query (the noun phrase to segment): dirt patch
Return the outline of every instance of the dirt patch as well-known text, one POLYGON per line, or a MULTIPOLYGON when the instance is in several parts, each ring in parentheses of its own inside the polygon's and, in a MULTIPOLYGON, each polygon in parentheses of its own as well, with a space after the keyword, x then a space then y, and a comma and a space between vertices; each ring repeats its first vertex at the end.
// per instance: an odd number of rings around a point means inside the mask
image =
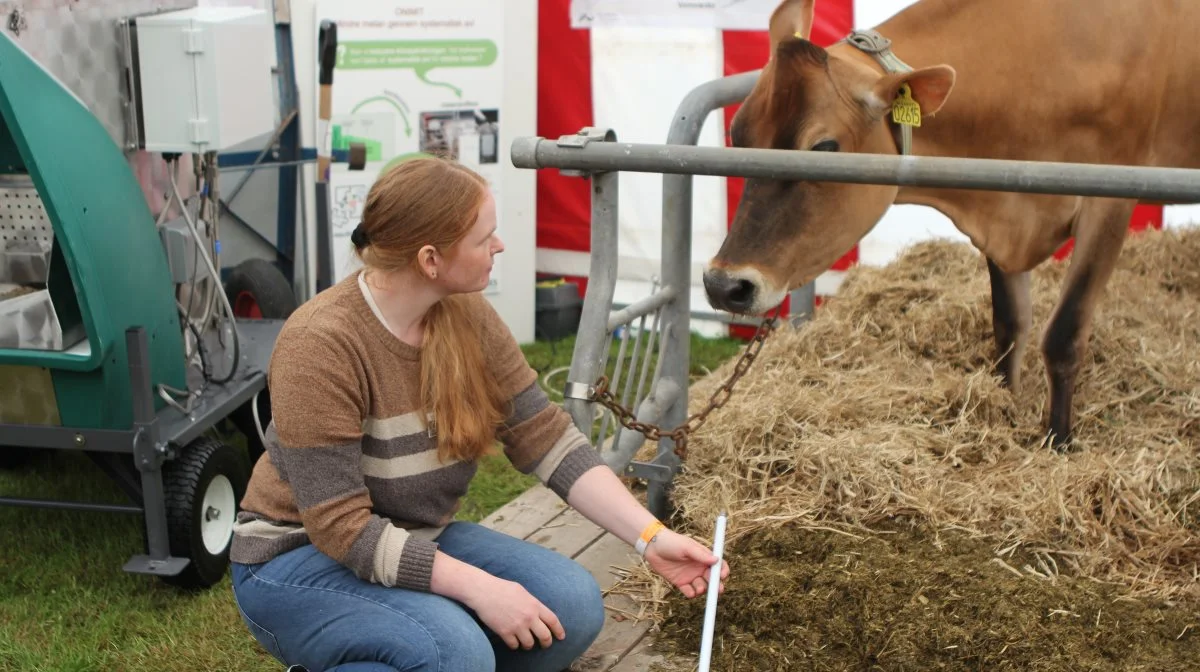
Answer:
MULTIPOLYGON (((742 540, 728 551, 738 571, 719 602, 713 670, 913 670, 1200 670, 1200 612, 1151 600, 1121 600, 1119 588, 1067 577, 1039 578, 1017 568, 1036 565, 1036 558, 1018 552, 997 560, 990 543, 954 531, 937 535, 893 523, 885 526, 891 534, 845 534, 793 527, 765 531, 742 540)), ((674 653, 693 657, 699 650, 704 606, 701 600, 672 600, 660 639, 674 653)))
MULTIPOLYGON (((1130 239, 1099 307, 1076 388, 1075 452, 1060 454, 1043 445, 1048 386, 1037 343, 1059 294, 1067 263, 1049 263, 1032 273, 1033 328, 1017 390, 1007 389, 995 373, 990 293, 985 262, 971 247, 948 243, 920 244, 887 268, 855 268, 835 298, 801 331, 782 330, 771 338, 729 402, 692 438, 684 470, 676 479, 674 527, 709 540, 718 511, 729 511, 728 544, 735 567, 735 585, 721 600, 720 669, 837 669, 841 670, 990 669, 1200 669, 1193 630, 1200 627, 1200 284, 1200 230, 1181 233, 1148 232, 1130 239), (812 529, 848 531, 857 538, 812 529)), ((665 644, 696 651, 702 604, 667 595, 660 582, 636 576, 621 587, 657 599, 665 644)), ((694 412, 729 375, 732 361, 692 386, 689 403, 694 412)))

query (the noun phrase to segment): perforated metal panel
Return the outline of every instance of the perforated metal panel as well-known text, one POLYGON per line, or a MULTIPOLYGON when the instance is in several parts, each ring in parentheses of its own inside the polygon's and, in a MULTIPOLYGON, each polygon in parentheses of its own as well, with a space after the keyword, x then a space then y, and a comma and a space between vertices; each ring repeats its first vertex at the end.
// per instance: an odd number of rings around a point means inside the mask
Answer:
POLYGON ((40 242, 48 250, 53 240, 53 229, 38 192, 32 188, 16 188, 0 186, 0 250, 7 248, 11 242, 27 243, 40 242))
POLYGON ((198 0, 95 0, 88 2, 73 0, 0 0, 0 18, 8 35, 80 99, 107 129, 114 141, 123 147, 126 140, 123 75, 120 60, 120 33, 117 23, 119 19, 196 6, 198 0))

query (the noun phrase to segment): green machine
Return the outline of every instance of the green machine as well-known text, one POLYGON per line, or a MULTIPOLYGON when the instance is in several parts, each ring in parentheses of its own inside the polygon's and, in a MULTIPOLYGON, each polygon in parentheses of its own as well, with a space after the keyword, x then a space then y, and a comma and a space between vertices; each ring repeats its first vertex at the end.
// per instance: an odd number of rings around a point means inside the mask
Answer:
MULTIPOLYGON (((261 448, 261 417, 254 420, 250 453, 213 438, 208 431, 219 422, 258 411, 258 395, 266 388, 266 367, 283 319, 235 319, 213 260, 216 234, 203 232, 203 190, 197 217, 180 197, 182 220, 157 222, 126 157, 86 106, 6 35, 0 38, 0 462, 37 450, 81 450, 130 497, 128 506, 0 497, 0 504, 141 514, 145 523, 145 548, 132 549, 125 571, 153 575, 178 586, 207 587, 220 580, 226 572, 233 521, 254 459, 261 448)), ((263 272, 260 263, 253 285, 291 292, 283 276, 263 272)), ((199 164, 198 175, 215 179, 216 171, 199 164)))

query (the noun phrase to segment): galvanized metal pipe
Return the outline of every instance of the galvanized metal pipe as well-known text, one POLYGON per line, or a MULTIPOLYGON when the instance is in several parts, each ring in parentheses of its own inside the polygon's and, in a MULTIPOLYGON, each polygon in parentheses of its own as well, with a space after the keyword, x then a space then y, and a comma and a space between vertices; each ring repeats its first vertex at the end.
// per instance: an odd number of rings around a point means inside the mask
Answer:
POLYGON ((612 330, 621 325, 629 323, 638 318, 648 315, 676 297, 678 293, 671 287, 664 288, 644 299, 638 301, 612 313, 608 319, 608 329, 612 330))
MULTIPOLYGON (((592 437, 593 419, 593 405, 585 400, 571 397, 572 388, 586 388, 594 384, 605 367, 608 350, 608 314, 616 286, 617 268, 615 263, 593 265, 589 272, 589 282, 570 368, 564 407, 572 417, 577 428, 587 436, 592 437)), ((591 251, 593 259, 617 259, 618 252, 618 173, 594 174, 591 179, 592 203, 591 251)))
MULTIPOLYGON (((690 316, 691 320, 718 322, 729 325, 748 326, 757 326, 761 320, 745 318, 728 313, 720 313, 709 311, 692 310, 690 316)), ((613 306, 614 310, 627 308, 631 304, 627 304, 619 302, 614 302, 613 306)), ((792 296, 793 300, 803 290, 796 290, 792 296)))
MULTIPOLYGON (((656 380, 651 392, 634 411, 639 421, 661 426, 665 429, 670 429, 679 424, 666 421, 665 414, 672 408, 678 406, 685 390, 671 377, 663 376, 656 380)), ((618 474, 623 473, 628 468, 636 454, 645 443, 646 437, 640 433, 626 430, 605 450, 601 450, 601 458, 618 474)), ((668 439, 663 439, 667 442, 673 447, 673 443, 668 439)))
MULTIPOLYGON (((664 340, 660 362, 661 378, 656 378, 654 390, 675 387, 674 403, 665 408, 659 424, 669 429, 683 424, 687 418, 690 363, 690 298, 692 242, 693 175, 685 172, 663 171, 663 192, 661 250, 663 285, 679 289, 677 297, 663 308, 664 340)), ((752 89, 762 71, 752 71, 707 82, 693 89, 680 103, 673 117, 666 143, 675 146, 693 146, 697 144, 705 121, 713 111, 744 100, 752 89)), ((656 515, 662 517, 668 515, 670 483, 652 480, 648 483, 647 506, 656 515)), ((673 441, 664 439, 659 442, 655 463, 669 468, 673 474, 678 472, 682 462, 675 454, 673 441)), ((531 163, 536 163, 539 155, 537 143, 525 143, 531 163)), ((519 138, 512 149, 522 153, 523 157, 513 156, 514 165, 520 166, 525 153, 519 138)), ((589 154, 594 142, 580 150, 589 154)))
POLYGON ((963 158, 904 156, 760 149, 624 143, 591 143, 581 148, 561 148, 552 140, 523 136, 513 141, 511 153, 513 165, 523 168, 565 168, 586 170, 722 176, 867 184, 1121 198, 1180 203, 1200 202, 1200 170, 1175 168, 963 158))

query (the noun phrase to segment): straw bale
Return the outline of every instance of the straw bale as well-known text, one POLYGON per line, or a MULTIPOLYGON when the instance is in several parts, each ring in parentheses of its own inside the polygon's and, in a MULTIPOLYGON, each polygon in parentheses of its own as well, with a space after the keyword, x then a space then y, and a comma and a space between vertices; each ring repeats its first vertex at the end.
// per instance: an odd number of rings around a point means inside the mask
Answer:
MULTIPOLYGON (((1008 391, 991 368, 994 353, 989 286, 984 258, 968 246, 947 242, 917 244, 887 268, 853 268, 839 293, 801 330, 782 329, 773 335, 730 399, 690 440, 689 458, 674 488, 680 527, 709 539, 718 511, 729 510, 728 542, 790 524, 834 530, 868 530, 903 517, 936 532, 953 530, 988 542, 995 551, 1034 550, 1058 571, 1122 586, 1129 594, 1167 599, 1200 598, 1200 458, 1200 365, 1196 356, 1200 333, 1200 232, 1149 232, 1131 237, 1095 316, 1090 346, 1077 383, 1075 451, 1061 455, 1042 444, 1049 395, 1039 349, 1040 335, 1060 291, 1067 263, 1048 263, 1033 272, 1034 325, 1018 390, 1008 391)), ((729 375, 732 360, 693 385, 689 402, 694 412, 729 375)))

